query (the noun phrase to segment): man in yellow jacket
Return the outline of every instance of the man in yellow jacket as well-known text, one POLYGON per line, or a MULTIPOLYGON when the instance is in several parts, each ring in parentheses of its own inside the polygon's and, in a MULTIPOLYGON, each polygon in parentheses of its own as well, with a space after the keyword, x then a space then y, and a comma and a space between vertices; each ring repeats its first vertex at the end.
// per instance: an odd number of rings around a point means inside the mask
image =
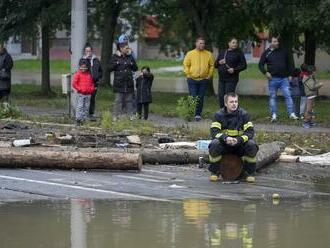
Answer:
POLYGON ((200 121, 202 112, 205 93, 209 82, 213 75, 214 67, 214 58, 211 52, 205 50, 205 42, 204 38, 200 37, 196 39, 196 48, 188 52, 185 57, 183 62, 184 72, 187 78, 189 92, 189 96, 198 97, 198 103, 196 107, 195 114, 195 120, 200 121))

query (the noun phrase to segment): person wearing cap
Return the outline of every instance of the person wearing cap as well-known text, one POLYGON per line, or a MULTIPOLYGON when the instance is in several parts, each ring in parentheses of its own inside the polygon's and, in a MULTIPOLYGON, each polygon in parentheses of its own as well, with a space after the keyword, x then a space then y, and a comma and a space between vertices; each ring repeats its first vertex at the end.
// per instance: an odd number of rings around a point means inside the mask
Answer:
MULTIPOLYGON (((122 34, 118 37, 117 46, 117 54, 119 50, 119 45, 124 44, 122 45, 127 45, 129 46, 129 40, 127 36, 128 35, 122 34)), ((137 59, 136 55, 133 50, 129 47, 130 50, 130 54, 135 60, 137 59)))
POLYGON ((81 59, 79 62, 79 69, 75 74, 72 82, 72 86, 77 93, 76 94, 76 122, 77 126, 79 126, 88 118, 90 103, 91 95, 94 93, 95 89, 94 82, 92 76, 90 72, 90 65, 88 60, 86 59, 81 59))
POLYGON ((115 94, 115 101, 113 107, 113 116, 115 121, 121 114, 128 114, 132 118, 135 111, 134 104, 134 87, 133 72, 137 71, 138 69, 135 59, 131 55, 131 50, 126 43, 118 43, 118 51, 111 57, 110 62, 109 68, 111 72, 114 71, 113 90, 115 94))
POLYGON ((195 121, 200 121, 203 107, 205 92, 206 94, 207 87, 213 75, 214 67, 214 58, 211 52, 207 51, 205 48, 205 39, 201 37, 197 37, 195 45, 195 48, 187 53, 184 59, 183 64, 184 72, 187 78, 188 87, 189 91, 189 95, 193 97, 198 97, 197 105, 195 111, 195 121))
POLYGON ((11 70, 13 67, 13 61, 11 56, 7 51, 3 43, 0 42, 0 101, 8 102, 11 89, 11 70))

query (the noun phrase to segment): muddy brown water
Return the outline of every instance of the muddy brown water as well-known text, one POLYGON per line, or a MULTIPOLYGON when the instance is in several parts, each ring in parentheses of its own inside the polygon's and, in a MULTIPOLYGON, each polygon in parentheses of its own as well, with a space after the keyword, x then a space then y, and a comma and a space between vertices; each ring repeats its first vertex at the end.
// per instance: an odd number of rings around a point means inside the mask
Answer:
POLYGON ((4 248, 24 247, 29 248, 42 247, 55 248, 84 248, 88 247, 99 248, 107 247, 120 248, 176 247, 180 248, 221 247, 249 248, 258 247, 267 247, 271 248, 280 247, 330 247, 330 200, 315 200, 275 202, 248 202, 195 200, 191 199, 175 202, 127 201, 96 201, 80 199, 60 202, 43 201, 4 203, 0 206, 0 246, 4 248))

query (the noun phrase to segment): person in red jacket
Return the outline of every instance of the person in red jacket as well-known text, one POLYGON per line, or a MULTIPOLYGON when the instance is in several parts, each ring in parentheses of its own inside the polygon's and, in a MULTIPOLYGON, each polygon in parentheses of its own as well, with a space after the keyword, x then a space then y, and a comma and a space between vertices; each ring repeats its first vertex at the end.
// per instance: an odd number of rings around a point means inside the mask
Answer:
POLYGON ((93 79, 89 69, 89 63, 87 59, 81 59, 79 62, 79 69, 75 74, 73 79, 72 86, 76 91, 76 123, 78 126, 82 124, 82 122, 86 120, 88 118, 89 112, 90 103, 91 95, 94 93, 95 89, 93 79))

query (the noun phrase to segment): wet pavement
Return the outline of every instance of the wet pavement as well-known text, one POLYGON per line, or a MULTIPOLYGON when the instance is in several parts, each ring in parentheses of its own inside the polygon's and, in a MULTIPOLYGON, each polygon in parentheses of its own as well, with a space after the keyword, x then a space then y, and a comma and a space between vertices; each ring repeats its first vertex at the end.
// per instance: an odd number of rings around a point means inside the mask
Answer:
POLYGON ((201 247, 242 248, 313 247, 317 248, 330 247, 330 215, 330 173, 328 168, 313 165, 276 163, 258 173, 256 183, 225 184, 208 181, 209 174, 205 168, 200 168, 196 165, 186 166, 166 166, 162 165, 144 166, 141 172, 123 172, 104 170, 81 171, 77 170, 66 170, 0 169, 0 246, 6 248, 24 247, 29 248, 41 247, 56 248, 101 248, 105 247, 122 248, 197 248, 201 247), (280 198, 274 198, 273 194, 278 194, 280 198))
POLYGON ((75 170, 68 171, 56 170, 6 169, 0 169, 0 202, 40 199, 50 199, 57 200, 73 198, 102 199, 142 200, 163 201, 173 201, 187 199, 222 199, 243 201, 248 200, 260 200, 271 201, 274 193, 279 194, 281 199, 306 199, 316 197, 330 197, 330 183, 320 179, 330 178, 329 169, 310 165, 277 163, 259 173, 255 184, 242 183, 238 184, 223 184, 219 182, 213 183, 208 180, 209 172, 205 169, 200 169, 197 165, 187 166, 165 166, 161 165, 149 166, 143 166, 142 172, 119 172, 104 170, 81 171, 75 170))

